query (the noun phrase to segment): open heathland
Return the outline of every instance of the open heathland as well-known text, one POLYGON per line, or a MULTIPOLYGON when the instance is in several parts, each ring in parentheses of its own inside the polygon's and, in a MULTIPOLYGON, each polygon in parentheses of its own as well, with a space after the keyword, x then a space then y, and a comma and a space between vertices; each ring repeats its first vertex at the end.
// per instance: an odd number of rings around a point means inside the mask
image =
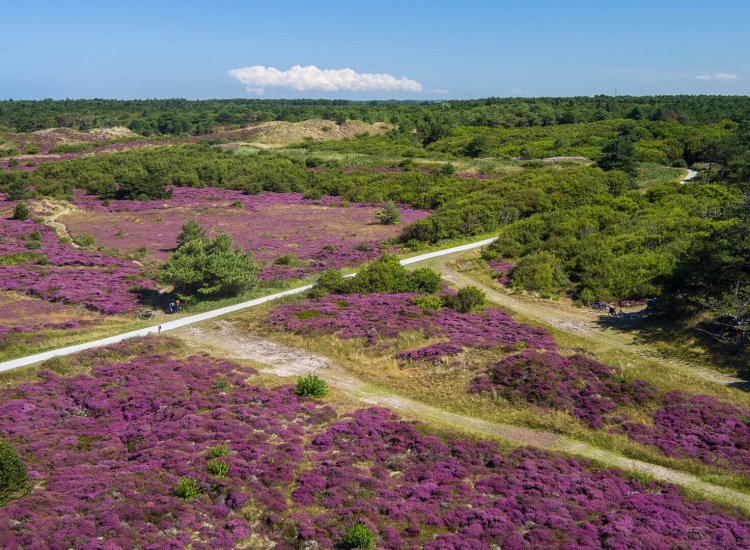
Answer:
POLYGON ((379 343, 380 349, 369 352, 377 356, 394 344, 400 347, 393 356, 406 369, 415 369, 431 378, 430 386, 446 374, 427 375, 432 363, 461 366, 446 379, 450 387, 456 389, 454 382, 465 376, 460 371, 473 373, 474 379, 462 391, 478 394, 491 401, 499 397, 512 405, 531 406, 552 412, 562 411, 580 420, 591 429, 627 435, 634 441, 653 447, 665 455, 695 461, 742 476, 746 475, 750 453, 747 422, 750 417, 750 408, 738 407, 709 396, 678 392, 665 392, 648 382, 631 376, 580 351, 560 353, 550 333, 543 329, 517 322, 500 309, 488 308, 480 313, 461 314, 449 308, 424 309, 425 297, 415 294, 330 295, 317 299, 296 300, 276 307, 268 317, 273 326, 308 337, 318 334, 330 334, 342 339, 359 339, 369 347, 379 343), (428 344, 403 350, 405 342, 419 346, 418 340, 402 338, 414 332, 428 344), (502 358, 481 369, 491 357, 502 358), (453 361, 449 357, 460 354, 460 358, 453 361))
POLYGON ((176 248, 181 226, 189 220, 196 220, 208 233, 227 232, 233 237, 234 242, 253 254, 263 265, 260 273, 263 278, 295 278, 326 269, 353 266, 381 255, 383 242, 398 236, 402 226, 422 218, 429 213, 406 207, 400 208, 401 224, 387 225, 378 223, 375 215, 383 206, 376 204, 341 203, 341 197, 325 197, 319 200, 304 199, 300 193, 265 193, 258 195, 248 195, 239 191, 211 188, 176 188, 172 192, 171 198, 163 200, 115 200, 104 202, 79 190, 73 199, 79 209, 60 218, 72 235, 91 234, 98 245, 127 252, 145 248, 148 252, 146 259, 162 261, 176 248))
POLYGON ((103 545, 182 546, 197 548, 228 548, 241 545, 290 548, 307 543, 332 548, 354 523, 363 523, 374 533, 379 547, 390 548, 418 545, 428 548, 511 548, 616 547, 637 544, 656 548, 689 545, 714 548, 742 548, 750 544, 750 522, 706 504, 687 501, 674 486, 633 480, 616 471, 598 469, 588 462, 527 449, 505 451, 493 443, 438 438, 384 409, 364 409, 340 417, 329 405, 296 396, 291 385, 268 390, 252 384, 253 369, 206 357, 176 359, 163 355, 144 355, 125 362, 104 361, 90 373, 68 378, 41 372, 40 380, 1 390, 0 413, 7 440, 27 462, 29 479, 36 485, 31 494, 0 508, 0 542, 5 547, 28 546, 82 547, 95 538, 103 545))
POLYGON ((93 310, 105 313, 121 313, 134 310, 138 304, 137 290, 152 287, 153 283, 144 277, 141 267, 133 262, 97 252, 76 248, 69 244, 62 242, 54 230, 33 220, 14 220, 0 219, 0 289, 20 292, 48 301, 83 305, 93 310))

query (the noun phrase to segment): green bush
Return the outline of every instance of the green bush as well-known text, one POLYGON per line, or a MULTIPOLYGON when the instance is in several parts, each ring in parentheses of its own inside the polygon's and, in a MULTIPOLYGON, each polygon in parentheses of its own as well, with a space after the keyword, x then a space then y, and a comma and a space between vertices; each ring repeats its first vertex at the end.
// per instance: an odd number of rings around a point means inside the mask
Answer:
POLYGON ((425 296, 418 296, 412 299, 412 303, 419 306, 423 310, 439 310, 443 305, 443 300, 440 296, 430 295, 425 296))
POLYGON ((481 257, 486 261, 490 261, 497 260, 500 256, 500 252, 495 249, 487 248, 482 250, 481 257))
POLYGON ((208 455, 210 459, 218 458, 229 455, 229 450, 226 444, 222 443, 218 443, 210 448, 208 455))
POLYGON ((225 461, 218 458, 210 459, 207 465, 207 471, 212 475, 219 477, 224 477, 228 474, 229 470, 229 465, 225 461))
POLYGON ((387 202, 382 210, 376 212, 376 218, 380 224, 385 225, 393 225, 399 222, 400 218, 400 212, 393 202, 387 202))
POLYGON ((446 295, 443 299, 444 305, 453 309, 461 313, 468 313, 482 306, 486 300, 484 292, 479 288, 470 285, 462 288, 454 295, 446 295))
POLYGON ((322 378, 315 374, 309 374, 299 378, 296 385, 295 390, 296 395, 304 397, 317 398, 325 397, 328 392, 328 387, 326 382, 322 378))
POLYGON ((511 285, 515 288, 543 293, 554 293, 560 291, 566 283, 566 278, 561 261, 551 253, 544 251, 524 257, 516 266, 511 276, 511 285))
POLYGON ((196 479, 189 477, 181 477, 174 487, 174 495, 182 500, 189 501, 197 497, 200 491, 196 479))
POLYGON ((18 202, 15 207, 13 212, 12 219, 22 221, 28 219, 30 214, 28 208, 24 202, 18 202))
POLYGON ((85 248, 93 246, 95 244, 95 240, 94 236, 87 232, 83 232, 72 236, 73 242, 79 246, 85 248))
POLYGON ((409 273, 400 265, 399 261, 395 256, 388 254, 384 254, 383 256, 367 265, 360 270, 351 282, 351 292, 364 293, 391 292, 404 292, 408 291, 409 273))
POLYGON ((313 288, 323 294, 330 293, 346 293, 351 280, 344 277, 342 273, 339 270, 331 269, 322 272, 313 288))
POLYGON ((347 549, 374 550, 376 543, 376 539, 375 535, 370 528, 363 524, 359 523, 349 527, 341 541, 341 545, 347 549))
POLYGON ((11 445, 5 441, 0 440, 0 506, 4 506, 13 500, 20 498, 31 491, 31 486, 28 479, 27 470, 25 465, 11 445))
POLYGON ((279 265, 285 265, 289 266, 294 264, 296 259, 293 254, 287 253, 288 254, 283 254, 278 257, 274 260, 274 264, 279 265))
POLYGON ((428 268, 419 268, 410 273, 408 278, 407 289, 411 292, 422 292, 430 294, 436 292, 440 289, 442 279, 440 274, 428 268))

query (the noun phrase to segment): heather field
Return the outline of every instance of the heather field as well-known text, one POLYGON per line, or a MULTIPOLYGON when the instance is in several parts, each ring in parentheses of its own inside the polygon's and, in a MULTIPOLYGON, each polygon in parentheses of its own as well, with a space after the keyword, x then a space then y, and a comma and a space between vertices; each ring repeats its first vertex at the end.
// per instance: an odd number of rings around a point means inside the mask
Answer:
POLYGON ((76 248, 62 241, 52 228, 30 219, 24 221, 0 219, 0 278, 3 290, 15 291, 48 301, 83 305, 93 310, 108 314, 132 311, 138 304, 137 289, 152 287, 154 283, 144 278, 141 268, 136 263, 97 252, 76 248))
POLYGON ((28 464, 29 487, 14 494, 30 493, 0 508, 0 543, 5 547, 156 547, 231 548, 235 547, 330 548, 340 543, 354 524, 366 525, 380 548, 631 548, 744 548, 750 545, 750 522, 706 503, 690 502, 673 486, 628 478, 618 471, 598 468, 589 462, 525 448, 510 450, 493 443, 436 436, 382 408, 369 408, 340 413, 323 402, 297 397, 290 386, 266 387, 256 385, 253 369, 206 356, 178 358, 154 352, 170 344, 156 340, 90 352, 73 361, 92 365, 91 371, 68 377, 42 371, 38 379, 0 390, 0 420, 6 428, 4 435, 28 464))
POLYGON ((106 203, 93 196, 77 190, 73 202, 79 209, 60 218, 73 236, 85 233, 92 235, 98 245, 124 252, 132 252, 141 248, 148 250, 147 260, 162 261, 177 247, 176 239, 182 225, 189 220, 195 220, 212 233, 227 231, 237 243, 263 263, 261 274, 263 278, 298 278, 324 269, 350 267, 375 258, 382 254, 383 241, 397 237, 402 227, 426 216, 428 212, 401 206, 401 224, 383 225, 376 222, 375 213, 383 207, 377 204, 348 204, 339 197, 325 197, 320 200, 307 200, 298 193, 263 193, 259 195, 247 195, 239 191, 209 188, 184 188, 176 187, 170 199, 141 201, 113 200, 106 203))
POLYGON ((750 407, 736 406, 715 397, 660 387, 605 363, 580 349, 559 349, 550 333, 542 328, 518 322, 500 309, 489 307, 478 313, 459 313, 447 307, 424 308, 425 294, 328 295, 322 298, 295 300, 272 309, 267 320, 273 330, 291 331, 311 343, 325 334, 340 340, 354 340, 353 346, 340 346, 327 341, 313 345, 313 349, 324 352, 326 345, 341 355, 365 362, 358 373, 429 402, 437 399, 446 404, 465 402, 476 411, 487 411, 496 405, 506 420, 571 433, 611 445, 629 447, 636 457, 644 444, 648 458, 701 472, 701 464, 716 472, 726 471, 735 483, 746 486, 750 460, 750 407), (563 419, 567 416, 580 422, 578 430, 563 419), (596 433, 605 434, 604 441, 596 433))

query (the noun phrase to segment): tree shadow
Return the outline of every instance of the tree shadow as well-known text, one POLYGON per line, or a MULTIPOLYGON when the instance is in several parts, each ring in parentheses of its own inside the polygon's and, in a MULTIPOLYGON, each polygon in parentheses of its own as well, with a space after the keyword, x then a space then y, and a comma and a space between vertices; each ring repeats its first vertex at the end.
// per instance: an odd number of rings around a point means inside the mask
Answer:
POLYGON ((654 315, 646 308, 640 310, 614 315, 603 314, 594 322, 600 327, 630 334, 634 339, 634 343, 651 347, 655 358, 666 359, 679 359, 700 364, 708 362, 718 366, 721 370, 748 381, 738 382, 732 386, 750 392, 750 353, 739 353, 736 346, 716 341, 704 333, 698 330, 697 326, 686 323, 684 318, 679 318, 668 314, 654 315))

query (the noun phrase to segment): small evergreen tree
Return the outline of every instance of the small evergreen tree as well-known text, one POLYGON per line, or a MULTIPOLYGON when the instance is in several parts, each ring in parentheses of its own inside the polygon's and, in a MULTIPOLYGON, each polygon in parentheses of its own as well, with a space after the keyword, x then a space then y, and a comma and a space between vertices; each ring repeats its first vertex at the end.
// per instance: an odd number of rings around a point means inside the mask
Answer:
POLYGON ((10 502, 27 494, 31 489, 28 479, 27 470, 25 465, 11 445, 0 439, 0 506, 3 506, 10 502))
POLYGON ((251 252, 245 253, 238 247, 234 247, 232 239, 228 234, 220 233, 212 240, 205 240, 196 239, 188 241, 176 250, 165 265, 163 278, 165 282, 173 285, 178 292, 185 294, 197 294, 210 297, 236 295, 242 292, 252 290, 259 282, 258 267, 251 252))
POLYGON ((384 206, 384 208, 376 213, 376 217, 380 224, 385 225, 393 225, 399 222, 400 218, 400 211, 393 202, 387 202, 384 206))
POLYGON ((30 213, 27 207, 24 202, 18 202, 15 207, 13 214, 12 219, 21 221, 26 220, 29 218, 30 213))
POLYGON ((194 240, 204 240, 207 236, 205 231, 201 225, 196 221, 191 219, 186 222, 182 225, 181 230, 177 237, 177 241, 178 247, 183 245, 189 241, 194 240))

